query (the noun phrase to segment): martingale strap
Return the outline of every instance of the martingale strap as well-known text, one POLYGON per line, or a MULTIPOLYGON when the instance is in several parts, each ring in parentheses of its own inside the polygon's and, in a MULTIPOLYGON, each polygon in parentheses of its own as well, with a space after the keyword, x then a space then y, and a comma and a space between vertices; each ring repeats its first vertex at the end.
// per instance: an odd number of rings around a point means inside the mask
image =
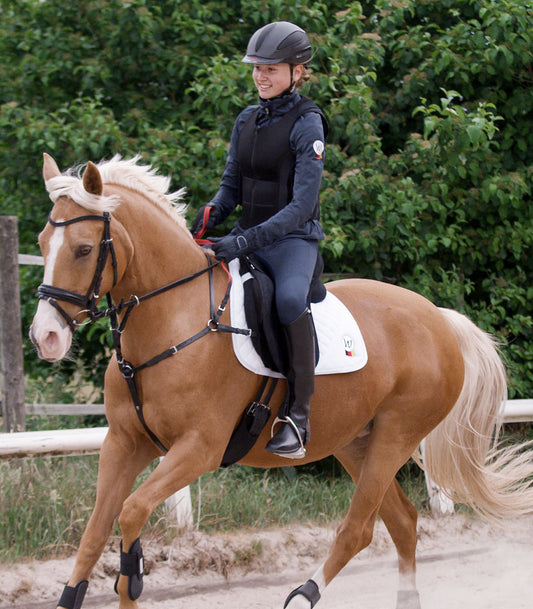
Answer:
MULTIPOLYGON (((221 303, 216 309, 214 298, 214 290, 213 269, 215 265, 211 264, 207 255, 208 265, 205 269, 186 278, 188 282, 206 272, 209 274, 210 318, 204 328, 186 340, 173 346, 140 365, 134 366, 123 358, 120 340, 131 311, 143 298, 136 298, 128 303, 125 314, 120 325, 118 322, 117 309, 109 308, 110 314, 111 326, 118 366, 128 386, 137 415, 146 432, 156 446, 165 454, 169 451, 148 426, 145 419, 136 380, 136 374, 140 371, 152 366, 174 355, 211 332, 225 332, 249 335, 251 330, 237 328, 219 323, 219 320, 225 310, 230 294, 232 280, 228 270, 228 285, 221 303)), ((158 291, 150 293, 150 297, 169 288, 166 286, 158 291)))
POLYGON ((105 317, 109 317, 118 366, 127 383, 137 415, 145 430, 156 446, 164 453, 168 452, 166 448, 148 426, 145 420, 135 376, 138 372, 154 365, 175 354, 211 332, 225 332, 250 335, 252 331, 221 324, 219 321, 228 303, 232 282, 231 275, 223 262, 219 261, 212 262, 206 252, 207 266, 192 274, 163 286, 141 296, 132 295, 129 301, 113 304, 110 293, 106 293, 107 309, 98 310, 99 293, 105 268, 110 255, 113 272, 113 288, 116 284, 118 276, 117 260, 110 232, 111 215, 107 212, 100 215, 85 215, 62 221, 54 221, 50 214, 48 221, 53 227, 61 227, 84 221, 103 221, 103 230, 99 253, 93 278, 86 294, 80 294, 50 285, 41 284, 38 289, 38 297, 47 301, 55 308, 74 332, 81 324, 67 313, 57 301, 59 300, 80 306, 92 321, 105 317), (121 346, 121 337, 133 308, 145 301, 191 281, 206 273, 209 273, 210 318, 204 328, 188 339, 170 348, 140 365, 134 366, 123 358, 121 346), (215 305, 213 270, 218 264, 223 267, 228 276, 227 288, 221 303, 217 309, 215 305), (123 314, 121 322, 117 319, 123 314))

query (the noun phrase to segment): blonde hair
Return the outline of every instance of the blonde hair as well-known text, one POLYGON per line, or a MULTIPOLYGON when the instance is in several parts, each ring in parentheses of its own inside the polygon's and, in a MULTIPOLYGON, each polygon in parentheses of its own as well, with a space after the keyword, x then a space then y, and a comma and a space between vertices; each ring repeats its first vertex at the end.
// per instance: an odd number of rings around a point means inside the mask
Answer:
POLYGON ((302 86, 308 81, 310 80, 311 76, 311 70, 307 65, 301 64, 303 67, 302 75, 301 76, 295 84, 296 88, 300 88, 302 86))

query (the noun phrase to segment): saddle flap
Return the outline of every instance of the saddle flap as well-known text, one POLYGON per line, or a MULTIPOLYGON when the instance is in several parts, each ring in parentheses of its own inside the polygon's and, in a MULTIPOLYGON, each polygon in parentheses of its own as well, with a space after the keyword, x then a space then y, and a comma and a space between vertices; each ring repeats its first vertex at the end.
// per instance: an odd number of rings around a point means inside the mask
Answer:
POLYGON ((277 314, 274 297, 274 287, 273 282, 257 260, 250 257, 243 257, 240 262, 240 273, 243 286, 243 294, 245 315, 248 326, 252 331, 251 340, 262 361, 266 367, 285 374, 287 370, 287 361, 285 353, 282 327, 277 314))

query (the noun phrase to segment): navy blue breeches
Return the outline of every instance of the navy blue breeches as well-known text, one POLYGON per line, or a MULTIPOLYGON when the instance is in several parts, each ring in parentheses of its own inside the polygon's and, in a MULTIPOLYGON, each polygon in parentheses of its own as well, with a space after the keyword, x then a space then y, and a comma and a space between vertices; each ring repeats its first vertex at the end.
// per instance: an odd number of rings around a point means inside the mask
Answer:
POLYGON ((295 237, 288 237, 256 251, 254 253, 266 267, 274 282, 275 288, 275 300, 279 319, 283 325, 288 325, 297 319, 305 310, 308 306, 308 299, 310 287, 318 255, 318 240, 308 240, 295 237))

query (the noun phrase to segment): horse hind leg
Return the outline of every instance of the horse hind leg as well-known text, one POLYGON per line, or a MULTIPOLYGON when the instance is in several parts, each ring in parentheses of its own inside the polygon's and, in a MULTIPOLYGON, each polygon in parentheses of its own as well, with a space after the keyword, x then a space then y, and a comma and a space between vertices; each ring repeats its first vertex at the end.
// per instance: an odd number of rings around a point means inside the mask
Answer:
MULTIPOLYGON (((287 599, 285 606, 289 609, 311 609, 319 600, 320 594, 349 560, 371 542, 376 514, 381 516, 395 545, 398 554, 399 576, 399 587, 397 599, 397 609, 420 609, 419 596, 416 587, 416 571, 417 511, 405 495, 394 477, 395 473, 394 466, 390 467, 388 475, 392 477, 380 503, 377 494, 374 510, 368 501, 361 501, 361 494, 369 496, 364 487, 369 485, 360 480, 365 459, 366 447, 366 440, 357 440, 335 455, 343 465, 359 488, 354 494, 348 514, 339 529, 326 561, 305 584, 291 593, 287 599)), ((370 484, 370 488, 376 492, 380 485, 370 484)))
POLYGON ((416 555, 417 533, 417 521, 418 515, 416 509, 406 496, 395 478, 387 491, 379 511, 381 517, 395 545, 398 556, 399 583, 397 599, 397 609, 420 609, 420 602, 416 584, 416 555))

